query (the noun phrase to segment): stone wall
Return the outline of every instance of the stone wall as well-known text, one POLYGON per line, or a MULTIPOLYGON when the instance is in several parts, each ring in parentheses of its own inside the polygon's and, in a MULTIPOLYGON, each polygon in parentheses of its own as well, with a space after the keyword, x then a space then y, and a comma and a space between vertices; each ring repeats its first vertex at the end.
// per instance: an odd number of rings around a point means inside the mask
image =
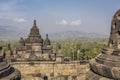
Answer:
MULTIPOLYGON (((39 77, 38 76, 43 79, 44 76, 47 76, 48 78, 48 80, 60 80, 56 78, 66 77, 65 76, 70 78, 71 77, 76 77, 76 80, 77 78, 81 78, 80 76, 81 74, 83 78, 83 76, 88 70, 88 64, 86 65, 81 65, 81 64, 76 62, 64 63, 60 63, 45 61, 40 61, 36 62, 32 61, 33 62, 13 62, 12 64, 13 66, 21 71, 22 77, 25 77, 29 75, 35 76, 39 77), (55 78, 57 79, 52 79, 55 78)), ((83 80, 85 79, 77 79, 79 80, 83 80)), ((73 79, 68 79, 71 80, 73 79)), ((62 80, 64 80, 63 78, 62 80)))

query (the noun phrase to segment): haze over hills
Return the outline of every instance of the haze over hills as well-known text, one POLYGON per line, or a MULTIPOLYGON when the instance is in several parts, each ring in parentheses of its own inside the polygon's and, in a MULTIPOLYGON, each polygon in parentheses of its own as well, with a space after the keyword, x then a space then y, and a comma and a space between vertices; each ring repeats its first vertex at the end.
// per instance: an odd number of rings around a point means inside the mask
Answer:
POLYGON ((5 40, 11 39, 9 40, 11 40, 19 38, 21 35, 24 35, 24 33, 18 29, 13 28, 15 29, 13 29, 12 25, 10 29, 10 26, 3 26, 1 27, 0 25, 0 39, 5 40))
POLYGON ((76 31, 67 31, 65 32, 61 32, 50 34, 50 38, 55 40, 59 40, 63 39, 61 40, 69 39, 73 39, 86 38, 108 38, 108 35, 99 34, 95 33, 88 33, 76 31))
MULTIPOLYGON (((47 33, 49 34, 49 38, 52 40, 62 40, 71 39, 75 39, 84 38, 82 37, 87 38, 107 38, 110 36, 101 34, 93 33, 88 33, 77 31, 65 31, 63 32, 51 33, 47 33)), ((3 40, 17 40, 21 37, 25 37, 30 33, 28 32, 22 31, 18 29, 16 29, 8 28, 6 25, 3 29, 3 27, 0 27, 0 39, 3 40)), ((43 33, 41 33, 42 37, 45 38, 45 34, 43 33)))

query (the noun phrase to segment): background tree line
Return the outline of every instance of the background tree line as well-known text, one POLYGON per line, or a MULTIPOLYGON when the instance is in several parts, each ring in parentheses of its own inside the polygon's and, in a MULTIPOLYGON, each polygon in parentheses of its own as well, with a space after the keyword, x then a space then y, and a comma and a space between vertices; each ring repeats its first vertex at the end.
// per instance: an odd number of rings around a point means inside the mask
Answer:
MULTIPOLYGON (((61 46, 61 49, 63 53, 63 54, 65 57, 69 57, 74 60, 88 60, 96 57, 102 50, 107 44, 107 39, 102 39, 92 38, 86 39, 82 38, 81 40, 63 40, 55 41, 51 41, 53 49, 57 51, 58 49, 58 44, 62 45, 61 46)), ((12 50, 16 50, 16 49, 18 46, 18 41, 8 40, 10 41, 2 41, 1 39, 0 44, 0 46, 2 46, 4 50, 7 50, 7 44, 9 44, 10 42, 12 50)))

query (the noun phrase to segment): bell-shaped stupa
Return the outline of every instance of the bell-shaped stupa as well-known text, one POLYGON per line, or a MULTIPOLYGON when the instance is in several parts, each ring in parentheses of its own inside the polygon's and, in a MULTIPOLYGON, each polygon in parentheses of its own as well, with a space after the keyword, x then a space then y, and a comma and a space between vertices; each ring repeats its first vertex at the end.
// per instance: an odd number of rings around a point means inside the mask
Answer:
POLYGON ((112 19, 111 27, 111 31, 108 44, 106 48, 104 48, 101 54, 96 57, 96 58, 90 61, 90 71, 88 72, 86 76, 86 80, 120 80, 120 10, 118 10, 115 14, 112 19))

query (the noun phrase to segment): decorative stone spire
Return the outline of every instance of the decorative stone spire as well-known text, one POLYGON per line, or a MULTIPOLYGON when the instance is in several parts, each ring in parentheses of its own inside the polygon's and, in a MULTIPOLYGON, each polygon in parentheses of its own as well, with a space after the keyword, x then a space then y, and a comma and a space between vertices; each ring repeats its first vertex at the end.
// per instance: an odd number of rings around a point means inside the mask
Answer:
POLYGON ((58 43, 58 49, 57 53, 58 55, 62 55, 61 45, 58 43))
POLYGON ((46 34, 46 38, 44 42, 44 45, 51 45, 50 39, 48 38, 48 34, 46 34))
POLYGON ((33 26, 36 26, 36 20, 34 20, 34 22, 33 26))
POLYGON ((11 47, 10 42, 7 46, 9 51, 10 49, 11 51, 11 47))
POLYGON ((33 34, 32 32, 34 32, 34 33, 37 32, 39 33, 39 29, 38 29, 36 24, 36 20, 34 20, 33 25, 32 29, 31 27, 31 33, 33 34))
POLYGON ((11 48, 11 44, 10 43, 7 45, 8 53, 8 54, 13 55, 13 52, 11 48))
POLYGON ((43 43, 43 41, 39 32, 39 30, 36 24, 36 20, 34 20, 33 25, 33 27, 32 27, 29 35, 27 39, 27 42, 34 43, 32 42, 39 43, 43 43))
POLYGON ((58 49, 61 49, 61 46, 58 42, 58 49))
POLYGON ((48 39, 48 34, 46 34, 46 39, 48 39))
POLYGON ((22 36, 19 41, 20 46, 25 46, 25 41, 22 36))

